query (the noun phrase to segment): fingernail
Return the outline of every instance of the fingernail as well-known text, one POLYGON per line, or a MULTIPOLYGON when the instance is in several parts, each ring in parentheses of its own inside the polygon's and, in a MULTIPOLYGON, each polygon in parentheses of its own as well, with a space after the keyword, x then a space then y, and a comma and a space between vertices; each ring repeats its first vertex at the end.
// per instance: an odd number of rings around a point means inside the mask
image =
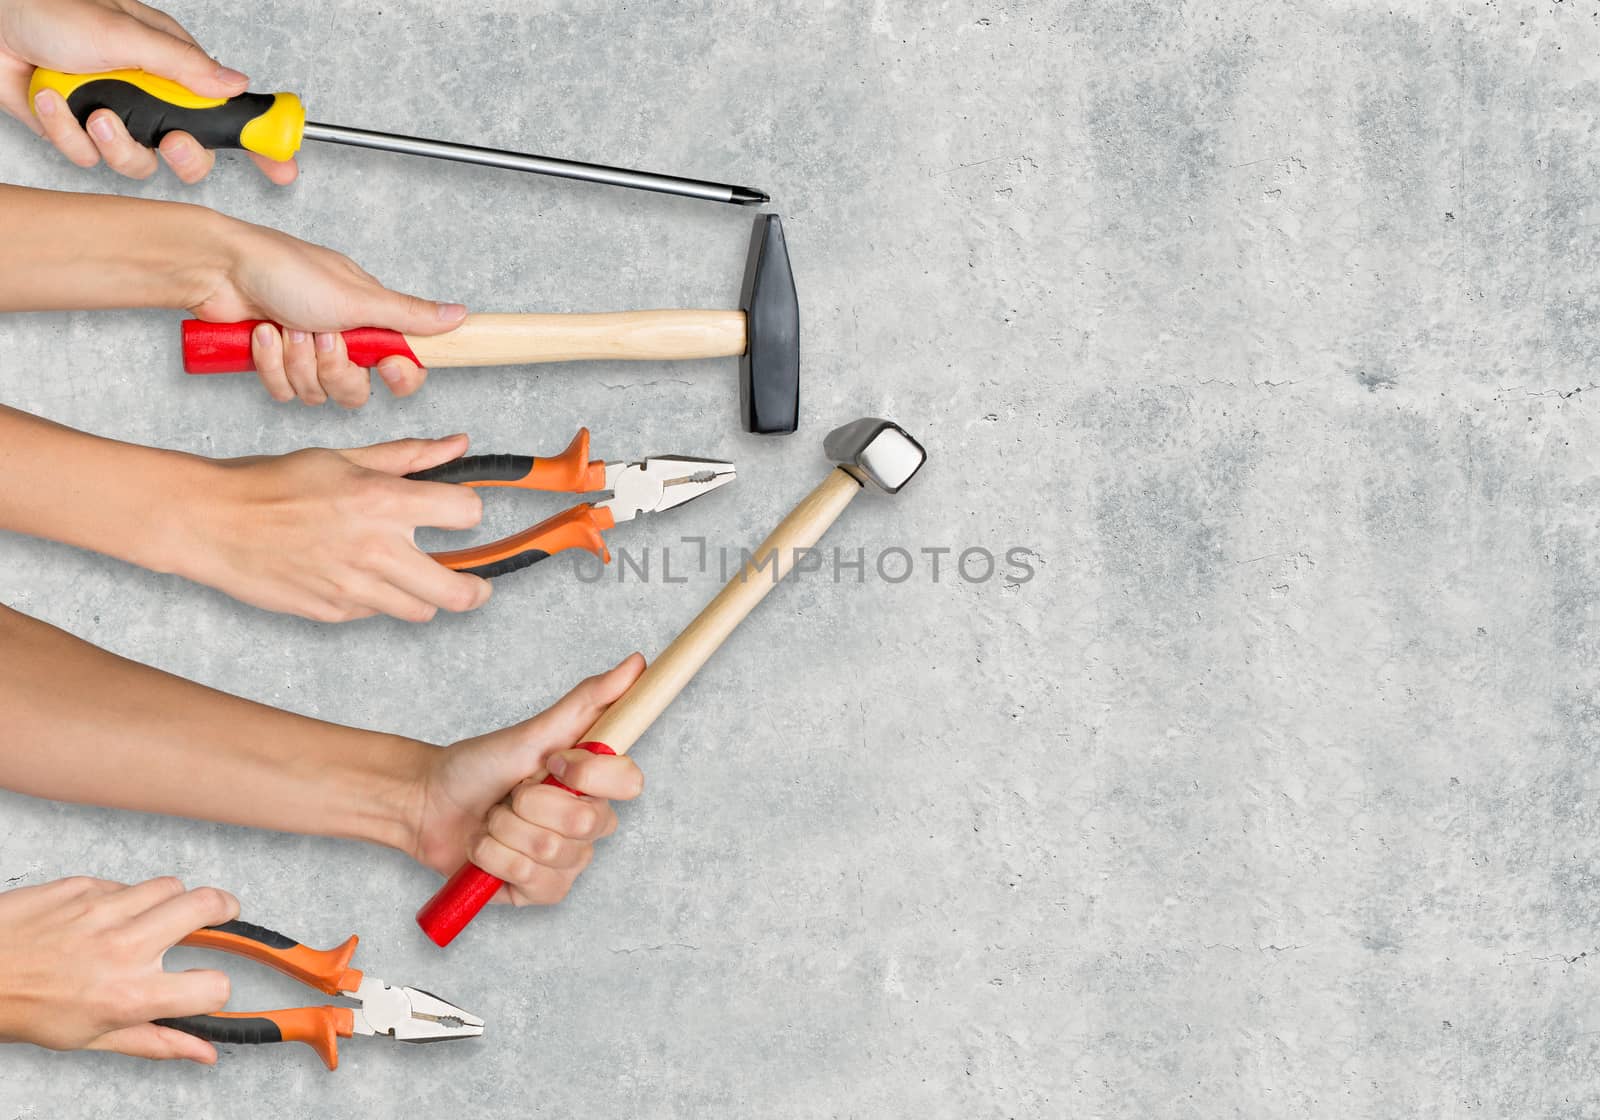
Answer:
POLYGON ((218 82, 226 84, 248 84, 248 78, 244 73, 228 67, 219 66, 214 76, 218 82))
POLYGON ((110 141, 115 137, 115 131, 108 117, 100 116, 92 120, 89 125, 89 131, 97 140, 110 141))
POLYGON ((165 155, 169 162, 175 165, 188 166, 195 160, 194 146, 187 141, 177 140, 163 149, 165 155))
POLYGON ((380 363, 377 368, 381 378, 388 387, 394 388, 401 381, 401 372, 396 363, 380 363))
POLYGON ((546 765, 549 773, 553 776, 560 778, 564 776, 568 768, 568 760, 560 754, 553 754, 547 761, 546 765))
POLYGON ((467 310, 465 306, 451 303, 438 305, 437 314, 440 320, 446 322, 458 322, 466 316, 467 310))
POLYGON ((275 346, 278 340, 278 333, 269 323, 261 323, 254 329, 254 337, 257 344, 264 347, 275 346))
POLYGON ((307 336, 306 332, 295 329, 291 329, 287 332, 289 341, 297 344, 302 343, 306 340, 307 336))
POLYGON ((334 346, 334 336, 330 333, 318 333, 314 336, 315 348, 318 352, 325 353, 333 352, 334 346))
POLYGON ((56 112, 56 96, 52 91, 42 90, 36 97, 34 102, 36 114, 42 117, 50 117, 56 112))

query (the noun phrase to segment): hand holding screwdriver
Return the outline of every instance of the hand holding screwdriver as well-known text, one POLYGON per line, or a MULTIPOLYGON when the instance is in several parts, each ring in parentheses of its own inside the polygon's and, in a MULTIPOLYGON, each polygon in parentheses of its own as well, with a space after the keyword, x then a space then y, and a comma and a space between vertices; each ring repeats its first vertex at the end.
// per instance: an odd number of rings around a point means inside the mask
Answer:
MULTIPOLYGON (((93 167, 103 158, 110 168, 130 178, 148 179, 158 167, 156 151, 133 140, 124 122, 111 110, 96 111, 83 124, 76 120, 58 91, 43 89, 30 101, 29 85, 37 66, 80 73, 135 68, 174 82, 205 98, 229 98, 246 91, 247 75, 216 63, 175 19, 136 0, 0 0, 0 108, 52 143, 64 155, 79 167, 93 167)), ((214 156, 190 135, 178 130, 161 139, 158 153, 183 183, 194 183, 204 178, 214 164, 214 156)), ((254 160, 269 180, 280 185, 292 182, 298 174, 293 158, 277 160, 253 153, 254 160)))
MULTIPOLYGON (((272 162, 289 162, 305 140, 474 164, 736 205, 762 205, 770 200, 766 192, 748 187, 594 163, 310 121, 298 96, 287 92, 269 94, 239 91, 228 97, 211 96, 158 74, 131 67, 88 71, 39 66, 29 80, 29 96, 36 101, 54 92, 79 123, 89 124, 107 112, 117 115, 134 141, 152 147, 163 144, 170 134, 185 133, 210 149, 241 149, 272 162)), ((47 99, 46 108, 55 113, 56 102, 47 99)))

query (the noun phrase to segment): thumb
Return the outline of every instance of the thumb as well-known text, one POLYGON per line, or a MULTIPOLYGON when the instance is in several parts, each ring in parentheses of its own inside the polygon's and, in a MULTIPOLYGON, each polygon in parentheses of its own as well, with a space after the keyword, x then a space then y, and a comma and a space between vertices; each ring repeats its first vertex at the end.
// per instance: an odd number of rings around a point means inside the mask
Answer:
POLYGON ((607 672, 583 680, 552 706, 521 725, 519 740, 535 753, 539 763, 551 753, 572 747, 610 705, 618 699, 633 685, 645 668, 645 659, 635 651, 607 672))
POLYGON ((398 476, 429 469, 451 461, 464 455, 471 441, 464 433, 433 439, 409 438, 344 450, 340 453, 349 461, 367 469, 398 476))
POLYGON ((247 75, 221 65, 196 44, 145 24, 130 16, 123 21, 113 37, 118 44, 113 56, 119 65, 128 65, 174 81, 200 96, 226 98, 244 92, 248 85, 247 75))
POLYGON ((154 1060, 184 1059, 206 1065, 214 1065, 217 1059, 216 1049, 210 1043, 184 1032, 150 1023, 146 1023, 111 1031, 95 1039, 87 1048, 91 1050, 109 1051, 154 1060))
POLYGON ((643 655, 633 653, 608 672, 586 679, 554 705, 528 721, 461 742, 446 753, 444 787, 450 800, 480 815, 540 769, 544 759, 554 752, 572 747, 609 704, 622 695, 644 669, 643 655))
POLYGON ((353 301, 354 318, 363 323, 417 335, 435 335, 449 331, 460 325, 468 312, 463 305, 455 303, 441 303, 390 290, 374 283, 364 294, 353 301))

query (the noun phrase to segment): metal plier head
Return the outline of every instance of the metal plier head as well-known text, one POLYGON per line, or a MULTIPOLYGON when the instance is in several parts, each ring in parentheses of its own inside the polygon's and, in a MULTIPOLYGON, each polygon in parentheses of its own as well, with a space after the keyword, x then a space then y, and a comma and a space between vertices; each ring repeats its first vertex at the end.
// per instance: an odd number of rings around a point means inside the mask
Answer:
POLYGON ((654 456, 638 462, 606 465, 606 487, 612 495, 594 503, 596 507, 610 509, 614 522, 628 521, 640 513, 664 511, 681 505, 733 481, 737 477, 734 464, 726 461, 684 456, 654 456))
POLYGON ((392 987, 380 979, 364 975, 356 991, 343 993, 358 1001, 361 1006, 355 1010, 353 1029, 356 1035, 386 1035, 405 1042, 430 1042, 482 1036, 484 1028, 484 1020, 428 992, 408 987, 392 987))

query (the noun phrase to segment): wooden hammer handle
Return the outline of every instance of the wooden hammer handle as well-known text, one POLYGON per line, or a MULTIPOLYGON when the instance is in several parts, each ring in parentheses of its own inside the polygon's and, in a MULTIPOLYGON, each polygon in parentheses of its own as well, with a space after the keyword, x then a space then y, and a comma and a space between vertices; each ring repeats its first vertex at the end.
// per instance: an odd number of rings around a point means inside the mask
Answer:
POLYGON ((608 708, 582 739, 606 744, 619 754, 625 754, 664 711, 737 626, 764 597, 793 568, 798 551, 813 547, 862 487, 860 483, 844 470, 836 468, 776 527, 745 566, 648 667, 631 688, 608 708))
MULTIPOLYGON (((836 468, 772 531, 746 565, 649 666, 629 690, 611 705, 583 737, 580 744, 598 753, 626 754, 765 595, 793 569, 798 553, 815 545, 862 487, 847 471, 836 468)), ((469 863, 457 872, 417 914, 418 924, 437 945, 446 946, 498 891, 501 881, 469 863)), ((530 782, 546 779, 544 772, 530 776, 530 782)))
POLYGON ((470 314, 456 330, 432 337, 405 336, 420 363, 427 367, 451 367, 614 359, 633 360, 668 360, 738 356, 745 352, 745 314, 740 311, 688 310, 653 310, 645 311, 569 314, 470 314))

